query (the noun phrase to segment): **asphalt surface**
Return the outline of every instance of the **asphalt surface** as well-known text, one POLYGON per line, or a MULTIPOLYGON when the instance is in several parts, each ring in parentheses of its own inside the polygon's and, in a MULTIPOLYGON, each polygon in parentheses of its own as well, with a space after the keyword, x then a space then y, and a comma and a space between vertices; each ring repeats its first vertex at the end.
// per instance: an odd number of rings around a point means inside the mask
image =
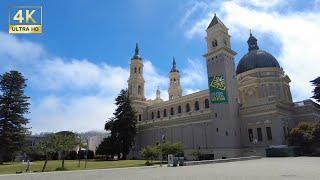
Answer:
POLYGON ((295 180, 299 179, 308 180, 320 180, 320 157, 294 157, 292 158, 265 158, 245 161, 229 162, 201 165, 178 167, 147 167, 127 168, 111 169, 97 170, 75 171, 59 172, 37 173, 14 175, 4 175, 0 176, 0 180, 161 180, 185 180, 250 180, 295 180))

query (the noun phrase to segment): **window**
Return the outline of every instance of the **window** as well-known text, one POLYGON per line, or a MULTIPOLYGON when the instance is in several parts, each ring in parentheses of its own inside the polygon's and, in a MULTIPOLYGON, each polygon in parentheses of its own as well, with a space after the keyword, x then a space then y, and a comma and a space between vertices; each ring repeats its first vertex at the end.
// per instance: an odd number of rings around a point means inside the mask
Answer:
POLYGON ((225 135, 228 136, 228 131, 227 132, 226 130, 225 135))
POLYGON ((138 89, 138 95, 141 95, 141 86, 139 84, 138 89))
POLYGON ((140 115, 139 113, 138 120, 139 121, 143 120, 142 119, 141 113, 140 115))
POLYGON ((248 129, 249 141, 252 142, 253 142, 253 130, 252 129, 248 129))
POLYGON ((138 70, 139 74, 141 73, 141 69, 140 66, 138 70))
POLYGON ((137 68, 135 66, 134 71, 135 74, 137 72, 137 68))
POLYGON ((272 140, 272 134, 271 127, 266 127, 266 131, 268 140, 272 140))
POLYGON ((199 102, 197 100, 195 103, 195 111, 198 111, 200 109, 199 106, 199 102))
POLYGON ((258 141, 261 142, 263 140, 262 135, 262 129, 261 128, 257 128, 258 141))
POLYGON ((154 119, 154 112, 152 112, 151 115, 151 119, 154 119))
POLYGON ((288 132, 287 131, 286 127, 283 126, 283 130, 285 139, 287 139, 288 132))
POLYGON ((189 112, 190 110, 190 106, 188 102, 186 105, 186 112, 189 112))
POLYGON ((170 112, 171 115, 174 115, 174 109, 175 108, 171 107, 170 112))
POLYGON ((210 104, 209 106, 209 100, 207 99, 205 99, 205 108, 209 108, 210 104))
POLYGON ((167 112, 165 108, 163 112, 163 117, 167 117, 167 112))
POLYGON ((219 129, 217 127, 216 130, 217 134, 219 131, 219 129))
POLYGON ((217 113, 213 113, 215 114, 215 118, 217 118, 217 113))
POLYGON ((158 109, 157 114, 157 118, 160 118, 160 111, 158 109))
POLYGON ((182 109, 181 111, 181 106, 179 104, 178 109, 178 113, 181 113, 182 109))
POLYGON ((217 46, 217 40, 213 40, 212 42, 212 46, 215 47, 217 46))

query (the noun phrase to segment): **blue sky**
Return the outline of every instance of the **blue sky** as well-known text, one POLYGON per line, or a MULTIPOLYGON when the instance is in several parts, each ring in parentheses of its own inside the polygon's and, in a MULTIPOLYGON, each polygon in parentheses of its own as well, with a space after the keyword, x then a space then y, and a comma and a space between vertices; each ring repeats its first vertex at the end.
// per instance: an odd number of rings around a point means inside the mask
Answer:
POLYGON ((228 27, 232 38, 232 48, 237 52, 236 63, 248 51, 246 42, 250 28, 257 38, 260 48, 272 53, 278 60, 280 64, 291 79, 291 88, 294 100, 299 101, 310 97, 312 88, 309 81, 319 75, 319 71, 314 65, 319 63, 318 55, 320 38, 316 34, 320 32, 320 0, 301 1, 295 0, 288 2, 281 0, 239 0, 217 1, 183 0, 142 0, 112 1, 74 0, 64 1, 60 0, 50 1, 28 0, 21 1, 5 0, 0 2, 0 72, 16 69, 22 72, 28 80, 27 94, 31 97, 30 122, 31 130, 35 133, 46 131, 71 130, 76 131, 102 130, 104 122, 111 116, 114 108, 113 101, 120 89, 126 87, 130 57, 133 55, 135 43, 138 42, 145 62, 146 96, 150 98, 155 98, 155 89, 159 84, 163 99, 167 99, 168 73, 171 67, 172 57, 176 57, 177 65, 182 74, 182 84, 185 94, 208 88, 207 83, 205 62, 202 56, 206 51, 205 30, 215 12, 228 27), (16 5, 43 5, 43 35, 8 35, 8 13, 9 7, 16 5))

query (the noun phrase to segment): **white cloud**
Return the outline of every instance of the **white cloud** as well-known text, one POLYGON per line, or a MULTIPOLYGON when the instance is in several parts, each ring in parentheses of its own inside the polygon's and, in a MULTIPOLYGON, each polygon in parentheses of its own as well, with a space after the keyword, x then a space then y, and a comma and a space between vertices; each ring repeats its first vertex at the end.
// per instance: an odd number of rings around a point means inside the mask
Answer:
POLYGON ((14 36, 6 34, 7 33, 0 32, 0 58, 1 68, 4 69, 10 69, 14 67, 20 67, 25 66, 28 64, 34 64, 37 59, 45 55, 45 53, 42 46, 38 44, 32 42, 19 39, 14 36))
MULTIPOLYGON (((291 11, 285 14, 278 10, 274 9, 270 10, 257 9, 251 6, 247 6, 242 1, 233 1, 224 1, 219 4, 220 8, 218 9, 213 6, 207 13, 206 15, 196 21, 189 29, 186 33, 186 37, 193 38, 199 36, 202 38, 205 36, 205 28, 210 22, 214 12, 217 12, 221 19, 228 27, 233 38, 243 41, 243 46, 247 46, 243 40, 247 38, 249 29, 253 29, 256 36, 261 39, 272 39, 272 42, 281 47, 279 50, 277 58, 287 74, 288 74, 292 81, 291 85, 294 99, 299 100, 309 98, 311 95, 312 88, 309 81, 319 76, 319 68, 315 65, 319 63, 318 55, 319 49, 318 43, 320 40, 320 36, 316 35, 320 32, 320 15, 319 11, 312 11, 312 10, 300 12, 291 11)), ((250 5, 263 6, 265 1, 251 1, 250 5)), ((279 5, 280 1, 273 1, 272 6, 279 5)))
MULTIPOLYGON (((156 91, 158 86, 162 89, 167 89, 168 87, 169 79, 167 76, 161 75, 154 65, 148 60, 144 60, 144 70, 145 88, 145 94, 146 98, 150 99, 154 99, 156 95, 156 91)), ((165 99, 167 99, 168 96, 164 96, 166 91, 161 90, 163 91, 161 91, 162 96, 161 97, 165 99)))
POLYGON ((196 14, 199 13, 201 13, 201 11, 205 11, 208 7, 207 3, 200 1, 191 1, 188 6, 188 9, 184 15, 181 19, 180 23, 180 27, 186 24, 188 20, 196 14))
POLYGON ((201 89, 191 89, 187 88, 186 90, 185 88, 185 94, 188 95, 186 94, 191 94, 197 92, 201 91, 199 90, 201 89))
POLYGON ((37 72, 32 75, 30 79, 35 86, 36 84, 36 88, 46 90, 55 90, 55 91, 68 89, 75 90, 86 90, 99 89, 101 93, 106 91, 106 90, 113 93, 118 92, 123 88, 126 87, 126 81, 129 75, 129 70, 121 67, 116 67, 106 64, 95 64, 86 59, 84 60, 71 59, 71 60, 59 58, 54 58, 52 59, 47 59, 37 66, 37 72))
POLYGON ((284 1, 281 0, 249 0, 249 4, 250 2, 253 6, 267 8, 273 7, 280 4, 280 3, 284 1))
POLYGON ((115 107, 116 106, 112 103, 114 98, 96 95, 72 97, 64 97, 50 96, 50 95, 43 98, 40 102, 36 103, 32 103, 31 116, 32 132, 45 132, 66 130, 78 132, 85 132, 89 130, 103 130, 105 123, 112 114, 115 107))
POLYGON ((182 70, 181 79, 181 83, 183 87, 206 87, 207 83, 207 72, 205 62, 204 60, 194 59, 188 59, 187 62, 187 66, 182 70))

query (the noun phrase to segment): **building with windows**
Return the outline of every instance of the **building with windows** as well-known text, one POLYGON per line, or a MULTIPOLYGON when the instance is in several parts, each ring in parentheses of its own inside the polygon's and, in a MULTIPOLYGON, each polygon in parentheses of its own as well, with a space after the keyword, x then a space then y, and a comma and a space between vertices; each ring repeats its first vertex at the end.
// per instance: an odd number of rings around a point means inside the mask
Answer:
POLYGON ((208 82, 208 89, 183 96, 180 81, 180 74, 174 58, 169 75, 169 87, 168 91, 169 97, 167 101, 161 100, 159 88, 156 92, 156 100, 146 100, 144 93, 143 60, 139 53, 139 48, 136 44, 135 53, 131 60, 130 69, 130 76, 128 82, 129 95, 138 117, 138 130, 131 156, 137 158, 141 149, 147 146, 154 145, 161 140, 163 135, 172 143, 180 142, 184 144, 186 158, 191 158, 190 154, 193 150, 197 149, 216 158, 224 158, 252 155, 264 155, 264 149, 271 145, 287 145, 287 137, 290 129, 302 121, 320 121, 320 106, 311 100, 307 100, 299 102, 293 102, 290 90, 290 79, 285 73, 274 56, 264 50, 260 50, 256 38, 250 33, 248 41, 248 53, 243 56, 235 68, 235 58, 236 52, 232 51, 228 29, 215 14, 206 31, 207 52, 204 56, 207 66, 208 82))

